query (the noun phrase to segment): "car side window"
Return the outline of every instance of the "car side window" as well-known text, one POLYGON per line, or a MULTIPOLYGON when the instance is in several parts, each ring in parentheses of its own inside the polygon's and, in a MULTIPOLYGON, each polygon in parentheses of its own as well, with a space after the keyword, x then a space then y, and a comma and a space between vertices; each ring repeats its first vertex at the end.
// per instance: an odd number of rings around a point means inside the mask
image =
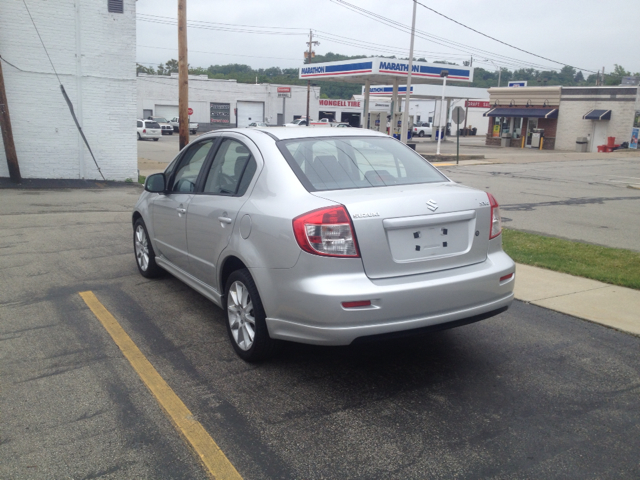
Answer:
POLYGON ((142 128, 143 126, 142 122, 141 121, 137 121, 137 126, 138 128, 142 128))
POLYGON ((184 154, 173 179, 173 184, 169 190, 173 192, 190 193, 195 191, 196 181, 201 168, 214 142, 214 139, 193 144, 184 154))
POLYGON ((248 148, 242 143, 236 140, 230 139, 224 139, 221 144, 215 156, 206 179, 203 192, 211 194, 239 196, 243 195, 246 191, 257 169, 257 165, 248 148))

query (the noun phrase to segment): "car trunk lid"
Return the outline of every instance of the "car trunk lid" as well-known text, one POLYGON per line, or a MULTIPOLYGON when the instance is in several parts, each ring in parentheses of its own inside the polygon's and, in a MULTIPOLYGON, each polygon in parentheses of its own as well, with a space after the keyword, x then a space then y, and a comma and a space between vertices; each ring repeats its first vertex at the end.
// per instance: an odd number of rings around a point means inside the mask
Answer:
POLYGON ((488 249, 490 222, 490 206, 486 193, 450 182, 440 183, 315 192, 314 195, 345 205, 352 219, 366 275, 373 279, 425 273, 460 267, 485 261, 488 249))

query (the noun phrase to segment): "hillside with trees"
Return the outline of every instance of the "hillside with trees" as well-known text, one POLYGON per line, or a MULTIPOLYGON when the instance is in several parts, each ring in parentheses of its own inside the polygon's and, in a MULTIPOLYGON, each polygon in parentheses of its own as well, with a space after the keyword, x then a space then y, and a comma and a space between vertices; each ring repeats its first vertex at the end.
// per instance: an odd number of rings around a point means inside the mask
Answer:
MULTIPOLYGON (((206 68, 189 66, 189 74, 206 75, 210 78, 221 79, 234 79, 241 83, 268 83, 290 85, 306 85, 307 81, 298 79, 298 69, 274 67, 254 69, 250 65, 238 64, 229 64, 225 65, 212 65, 206 68)), ((550 86, 554 85, 571 86, 583 86, 596 85, 596 74, 586 75, 572 67, 566 66, 558 71, 543 71, 532 69, 520 69, 512 71, 506 68, 501 69, 500 78, 501 86, 506 86, 509 80, 527 81, 529 86, 550 86)), ((313 85, 321 87, 321 98, 338 98, 347 99, 361 92, 361 86, 342 82, 314 81, 313 85)), ((486 88, 498 86, 499 72, 478 67, 474 68, 474 80, 471 84, 459 82, 459 85, 486 88)), ((172 59, 154 68, 137 65, 137 72, 158 75, 168 75, 178 72, 178 60, 172 59)), ((317 55, 313 58, 312 63, 369 58, 365 55, 349 56, 329 52, 325 55, 317 55)), ((621 66, 616 64, 613 72, 605 74, 604 85, 620 85, 622 77, 632 75, 621 66)), ((436 60, 432 63, 454 64, 441 60, 436 60)), ((418 58, 417 61, 428 61, 423 58, 418 58)), ((456 86, 456 81, 450 83, 456 86)), ((468 66, 469 61, 463 63, 468 66)), ((640 72, 633 75, 640 76, 640 72)))

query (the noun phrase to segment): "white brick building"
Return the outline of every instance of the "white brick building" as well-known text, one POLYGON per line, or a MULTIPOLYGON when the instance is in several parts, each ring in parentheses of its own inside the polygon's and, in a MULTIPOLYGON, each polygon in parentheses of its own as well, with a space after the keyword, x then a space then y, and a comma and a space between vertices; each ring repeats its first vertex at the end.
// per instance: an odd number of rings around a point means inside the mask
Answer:
POLYGON ((637 86, 615 86, 611 87, 562 87, 560 110, 558 121, 556 149, 563 150, 574 150, 577 137, 586 137, 588 141, 588 151, 596 152, 598 146, 607 143, 607 137, 616 137, 615 144, 629 142, 636 110, 640 111, 640 94, 637 86), (582 118, 592 110, 611 111, 603 120, 587 119, 582 118))
MULTIPOLYGON (((206 75, 189 75, 189 106, 194 111, 191 120, 200 124, 200 131, 223 127, 243 127, 254 121, 263 121, 270 125, 278 125, 289 122, 298 117, 306 115, 307 86, 239 83, 235 80, 208 79, 206 75), (280 94, 290 94, 290 99, 279 96, 278 89, 289 90, 280 94), (217 113, 227 112, 218 118, 214 118, 217 113)), ((170 76, 140 74, 137 78, 137 117, 142 118, 154 115, 170 118, 178 115, 178 73, 170 76)), ((318 119, 320 87, 311 87, 310 104, 310 115, 312 119, 318 119)))
MULTIPOLYGON (((134 126, 136 114, 135 53, 136 43, 135 0, 112 1, 82 0, 30 0, 28 6, 60 79, 74 106, 76 114, 104 176, 111 180, 137 179, 137 146, 134 126), (109 8, 119 10, 123 13, 109 12, 109 8)), ((15 144, 22 178, 101 179, 100 175, 77 129, 61 92, 59 84, 23 2, 2 0, 0 4, 0 55, 21 70, 2 64, 15 144)), ((3 144, 0 136, 0 177, 9 177, 3 144)))

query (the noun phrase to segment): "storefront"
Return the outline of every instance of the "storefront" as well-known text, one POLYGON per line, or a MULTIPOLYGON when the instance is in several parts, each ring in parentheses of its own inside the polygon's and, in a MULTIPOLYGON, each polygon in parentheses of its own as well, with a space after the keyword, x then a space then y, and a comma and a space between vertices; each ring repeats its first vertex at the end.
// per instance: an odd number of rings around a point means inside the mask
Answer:
MULTIPOLYGON (((199 132, 220 128, 245 127, 254 122, 264 122, 270 125, 281 125, 291 121, 298 116, 306 115, 307 101, 307 86, 239 83, 235 80, 210 79, 205 75, 189 75, 189 106, 193 112, 191 121, 199 123, 199 132)), ((171 118, 178 115, 178 74, 168 76, 139 74, 136 79, 137 87, 137 115, 144 118, 153 115, 171 118)), ((318 119, 320 87, 311 87, 310 104, 310 116, 318 119)))
POLYGON ((490 135, 487 144, 526 148, 544 148, 553 149, 557 127, 558 109, 554 108, 494 108, 483 114, 490 119, 490 135))
POLYGON ((490 118, 486 139, 486 145, 525 148, 548 149, 555 148, 558 121, 561 87, 515 87, 493 88, 489 89, 491 109, 485 112, 484 116, 490 118))
POLYGON ((486 144, 522 148, 535 148, 582 151, 583 147, 589 152, 608 151, 609 144, 618 145, 632 142, 634 123, 640 109, 640 96, 638 86, 621 85, 602 87, 506 87, 489 89, 491 108, 483 114, 490 119, 486 137, 486 144))
POLYGON ((334 122, 348 123, 351 127, 360 127, 361 123, 362 107, 362 102, 358 100, 345 100, 319 99, 319 110, 318 119, 327 118, 334 122))

